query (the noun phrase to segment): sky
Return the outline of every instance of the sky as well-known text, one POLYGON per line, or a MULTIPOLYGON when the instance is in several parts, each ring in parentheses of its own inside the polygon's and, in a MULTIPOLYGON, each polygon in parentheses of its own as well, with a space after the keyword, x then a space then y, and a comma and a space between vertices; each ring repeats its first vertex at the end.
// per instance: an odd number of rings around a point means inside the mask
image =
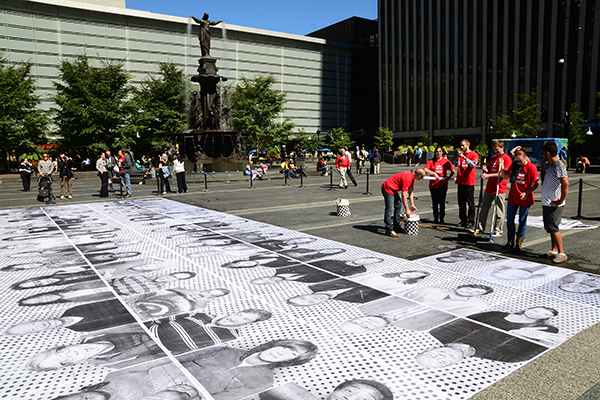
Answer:
POLYGON ((224 20, 226 24, 236 25, 301 35, 305 35, 309 33, 354 16, 370 19, 377 19, 377 0, 244 0, 215 0, 211 1, 173 0, 126 0, 127 8, 140 10, 169 15, 184 17, 194 16, 200 19, 205 12, 209 13, 211 21, 224 20))

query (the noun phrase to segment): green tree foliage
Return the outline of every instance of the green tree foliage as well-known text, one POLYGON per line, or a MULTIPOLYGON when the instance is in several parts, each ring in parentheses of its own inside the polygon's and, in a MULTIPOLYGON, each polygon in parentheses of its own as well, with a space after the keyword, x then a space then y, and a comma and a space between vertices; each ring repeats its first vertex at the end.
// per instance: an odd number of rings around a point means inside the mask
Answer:
POLYGON ((376 132, 373 138, 374 142, 376 148, 381 149, 381 151, 387 151, 387 149, 393 146, 393 132, 389 128, 385 127, 379 127, 376 132))
POLYGON ((495 138, 504 138, 509 137, 514 133, 518 137, 535 137, 541 129, 541 114, 542 108, 537 102, 537 88, 534 88, 529 95, 525 94, 518 94, 519 98, 517 108, 502 115, 497 116, 493 125, 495 138))
MULTIPOLYGON (((569 143, 570 146, 576 146, 580 145, 584 143, 586 139, 586 129, 583 128, 583 124, 586 120, 583 112, 577 111, 577 103, 570 104, 569 116, 570 114, 570 127, 568 135, 569 143)), ((556 124, 558 129, 558 137, 567 137, 567 133, 565 127, 565 122, 561 122, 556 124)))
POLYGON ((279 122, 277 120, 285 110, 286 94, 273 89, 276 79, 271 75, 257 75, 253 79, 243 78, 230 95, 232 119, 237 130, 248 134, 252 147, 258 150, 271 148, 286 143, 294 125, 288 117, 279 122))
POLYGON ((128 148, 135 144, 135 139, 138 129, 132 116, 136 114, 138 109, 132 97, 134 90, 129 84, 130 76, 123 68, 123 62, 102 62, 100 67, 91 66, 87 55, 81 55, 72 60, 62 60, 59 69, 60 81, 54 82, 56 89, 54 100, 56 104, 54 120, 62 137, 62 145, 84 155, 94 154, 107 149, 128 148))
POLYGON ((318 140, 317 133, 311 133, 307 134, 304 129, 300 129, 297 133, 297 137, 301 140, 301 147, 309 152, 319 149, 319 146, 322 146, 322 141, 318 140))
POLYGON ((332 130, 329 134, 329 142, 328 146, 332 151, 337 152, 344 147, 348 147, 350 149, 354 142, 351 139, 348 133, 347 134, 341 126, 340 128, 336 128, 332 130))
POLYGON ((46 113, 36 108, 40 103, 40 98, 36 95, 35 81, 30 76, 32 63, 22 63, 15 65, 10 65, 4 56, 0 56, 0 147, 6 157, 6 170, 10 169, 10 158, 24 152, 34 152, 36 144, 41 144, 45 141, 44 134, 48 121, 46 113))
POLYGON ((187 128, 186 115, 186 109, 185 76, 183 70, 179 68, 172 62, 159 63, 159 76, 148 76, 142 83, 135 97, 137 103, 140 109, 140 113, 137 117, 137 125, 140 130, 141 145, 144 151, 160 151, 170 146, 169 135, 182 132, 187 128))

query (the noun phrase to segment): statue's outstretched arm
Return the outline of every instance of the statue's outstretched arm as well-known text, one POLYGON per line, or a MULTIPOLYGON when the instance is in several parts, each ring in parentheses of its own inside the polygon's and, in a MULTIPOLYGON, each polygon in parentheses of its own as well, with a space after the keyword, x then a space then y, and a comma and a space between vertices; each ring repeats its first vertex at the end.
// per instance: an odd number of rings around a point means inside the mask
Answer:
POLYGON ((200 20, 193 16, 190 17, 197 23, 200 24, 201 22, 200 20))
POLYGON ((221 20, 219 21, 211 21, 210 24, 212 26, 216 25, 220 23, 225 22, 221 20))

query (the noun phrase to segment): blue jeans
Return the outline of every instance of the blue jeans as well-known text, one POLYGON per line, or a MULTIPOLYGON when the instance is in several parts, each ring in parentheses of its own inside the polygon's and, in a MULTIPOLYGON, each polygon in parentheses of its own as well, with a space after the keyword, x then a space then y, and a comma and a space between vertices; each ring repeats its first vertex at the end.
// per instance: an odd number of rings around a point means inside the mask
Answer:
POLYGON ((381 191, 384 198, 385 205, 384 222, 386 230, 386 234, 388 234, 394 230, 394 225, 393 227, 394 220, 398 224, 400 220, 399 215, 403 213, 404 206, 398 193, 392 194, 386 193, 382 187, 381 191))
POLYGON ((131 186, 130 174, 126 173, 124 173, 123 176, 125 181, 126 187, 126 194, 128 195, 132 195, 131 186))
POLYGON ((517 237, 524 238, 525 236, 527 224, 527 218, 529 211, 530 207, 520 206, 515 205, 507 202, 507 226, 508 236, 515 236, 515 216, 518 209, 519 213, 519 227, 516 233, 517 237))

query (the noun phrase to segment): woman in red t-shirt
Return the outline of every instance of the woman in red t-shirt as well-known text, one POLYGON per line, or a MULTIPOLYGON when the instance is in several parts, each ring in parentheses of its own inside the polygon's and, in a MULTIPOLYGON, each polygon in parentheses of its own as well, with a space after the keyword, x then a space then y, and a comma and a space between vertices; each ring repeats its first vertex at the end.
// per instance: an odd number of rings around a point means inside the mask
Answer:
POLYGON ((514 248, 518 251, 522 250, 523 243, 525 236, 527 218, 530 206, 534 204, 534 197, 533 192, 538 188, 538 174, 537 167, 529 161, 525 152, 519 145, 510 152, 514 155, 514 161, 509 170, 500 172, 502 179, 508 178, 511 183, 507 204, 507 219, 508 241, 504 248, 514 248), (517 210, 519 211, 519 225, 518 230, 515 230, 515 218, 517 210), (515 232, 516 234, 516 243, 515 240, 515 232))
POLYGON ((439 223, 444 224, 446 195, 448 188, 448 181, 454 174, 454 166, 445 156, 443 148, 438 146, 435 150, 434 159, 429 160, 426 164, 424 169, 427 174, 432 175, 437 179, 430 181, 429 186, 432 201, 434 221, 435 224, 439 223))

